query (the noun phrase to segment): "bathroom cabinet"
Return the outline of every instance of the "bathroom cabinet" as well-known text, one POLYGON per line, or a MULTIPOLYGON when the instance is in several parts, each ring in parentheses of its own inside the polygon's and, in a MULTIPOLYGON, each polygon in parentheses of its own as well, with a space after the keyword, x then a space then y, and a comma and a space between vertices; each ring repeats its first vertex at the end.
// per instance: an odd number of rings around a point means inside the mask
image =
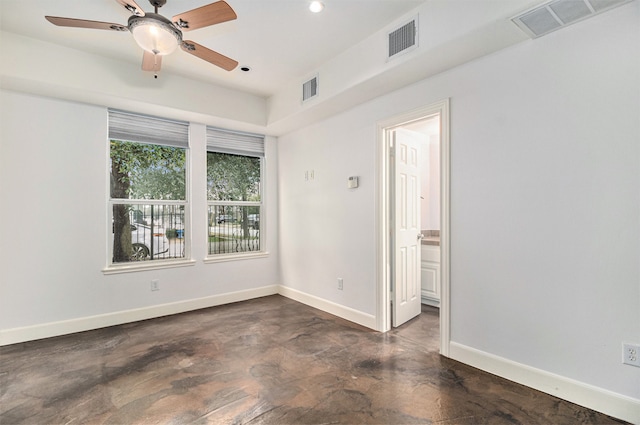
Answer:
POLYGON ((421 300, 423 304, 435 306, 439 306, 440 300, 440 246, 426 245, 422 244, 421 249, 421 300))

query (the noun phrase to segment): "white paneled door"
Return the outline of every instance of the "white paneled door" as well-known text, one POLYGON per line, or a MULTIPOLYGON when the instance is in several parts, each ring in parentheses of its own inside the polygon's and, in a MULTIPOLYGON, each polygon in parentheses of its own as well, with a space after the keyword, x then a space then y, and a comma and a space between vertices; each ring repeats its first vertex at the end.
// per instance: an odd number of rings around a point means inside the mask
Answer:
POLYGON ((393 294, 392 325, 397 327, 420 314, 421 310, 421 281, 420 277, 421 257, 420 191, 420 150, 424 136, 419 133, 400 128, 392 131, 392 136, 394 153, 393 157, 395 173, 395 210, 393 216, 393 225, 395 230, 394 259, 394 271, 392 289, 393 294))

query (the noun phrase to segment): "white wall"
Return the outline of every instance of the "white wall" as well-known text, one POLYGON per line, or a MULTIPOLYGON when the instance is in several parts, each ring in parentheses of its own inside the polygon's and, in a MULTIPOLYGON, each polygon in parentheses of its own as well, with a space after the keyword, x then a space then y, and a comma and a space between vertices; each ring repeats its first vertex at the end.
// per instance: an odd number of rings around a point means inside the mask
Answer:
POLYGON ((441 119, 440 116, 436 116, 402 125, 403 129, 415 131, 424 135, 425 139, 421 149, 421 160, 422 164, 421 169, 421 229, 426 230, 440 230, 440 123, 441 119))
POLYGON ((438 134, 429 136, 423 144, 421 150, 421 160, 422 164, 421 171, 421 203, 420 207, 421 223, 421 229, 426 230, 440 230, 440 148, 439 150, 440 139, 438 134))
POLYGON ((277 161, 275 138, 266 138, 267 238, 269 257, 257 259, 208 264, 201 262, 206 253, 205 125, 194 123, 191 130, 191 152, 193 183, 191 190, 193 234, 192 246, 195 266, 111 275, 105 275, 100 271, 106 266, 109 231, 107 223, 108 171, 107 108, 0 90, 1 117, 0 150, 0 222, 3 228, 0 249, 1 291, 0 302, 0 330, 8 331, 66 321, 81 321, 92 316, 111 315, 102 324, 117 320, 120 312, 148 308, 152 315, 154 306, 205 298, 209 299, 218 295, 279 284, 277 245, 277 161), (160 279, 160 291, 150 292, 150 279, 160 279))
POLYGON ((536 40, 526 42, 433 77, 279 138, 282 279, 285 286, 370 314, 375 313, 375 158, 376 122, 449 97, 451 101, 451 342, 625 396, 640 400, 640 369, 621 364, 621 341, 640 341, 640 55, 640 2, 635 2, 536 40), (346 188, 346 176, 361 175, 361 188, 351 193, 346 188), (316 169, 316 182, 304 181, 305 169, 316 169), (335 277, 344 277, 344 291, 337 291, 335 277))
POLYGON ((313 126, 278 140, 279 192, 285 194, 279 206, 282 243, 281 248, 288 252, 281 265, 282 277, 287 286, 371 315, 375 314, 375 295, 372 284, 375 279, 375 269, 371 261, 375 254, 375 234, 373 209, 374 193, 374 180, 372 169, 375 162, 371 127, 365 123, 352 123, 348 114, 331 119, 326 125, 313 126), (348 176, 359 176, 359 189, 347 189, 348 176), (336 282, 339 277, 344 279, 344 290, 338 291, 336 282), (305 180, 305 172, 310 170, 314 172, 314 180, 305 180))

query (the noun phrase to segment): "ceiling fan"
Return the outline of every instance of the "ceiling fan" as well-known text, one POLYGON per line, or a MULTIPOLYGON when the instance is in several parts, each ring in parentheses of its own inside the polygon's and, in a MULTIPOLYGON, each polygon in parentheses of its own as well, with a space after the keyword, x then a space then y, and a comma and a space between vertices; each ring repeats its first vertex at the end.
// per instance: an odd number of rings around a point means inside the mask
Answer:
POLYGON ((233 70, 239 63, 232 59, 190 40, 183 40, 182 32, 192 30, 236 19, 237 15, 231 7, 223 0, 176 15, 170 20, 158 13, 158 8, 164 6, 167 0, 148 0, 155 9, 154 13, 146 13, 132 0, 115 0, 131 14, 127 26, 113 23, 61 17, 45 16, 48 21, 58 26, 110 30, 119 32, 130 31, 138 44, 144 51, 142 66, 143 71, 154 71, 156 79, 161 66, 162 56, 172 53, 179 46, 186 52, 228 71, 233 70))

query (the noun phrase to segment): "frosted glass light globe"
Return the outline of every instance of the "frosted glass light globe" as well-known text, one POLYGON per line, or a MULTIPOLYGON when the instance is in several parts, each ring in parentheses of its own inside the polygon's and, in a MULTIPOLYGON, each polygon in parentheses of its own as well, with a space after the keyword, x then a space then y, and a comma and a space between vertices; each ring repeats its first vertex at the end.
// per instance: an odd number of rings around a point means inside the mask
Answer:
POLYGON ((324 8, 324 4, 320 1, 315 0, 317 1, 312 1, 309 6, 309 10, 314 13, 318 13, 322 11, 324 8))
POLYGON ((182 41, 182 33, 172 25, 170 21, 160 15, 148 13, 144 17, 132 16, 129 20, 128 27, 138 45, 145 50, 157 55, 167 55, 173 52, 182 41))

